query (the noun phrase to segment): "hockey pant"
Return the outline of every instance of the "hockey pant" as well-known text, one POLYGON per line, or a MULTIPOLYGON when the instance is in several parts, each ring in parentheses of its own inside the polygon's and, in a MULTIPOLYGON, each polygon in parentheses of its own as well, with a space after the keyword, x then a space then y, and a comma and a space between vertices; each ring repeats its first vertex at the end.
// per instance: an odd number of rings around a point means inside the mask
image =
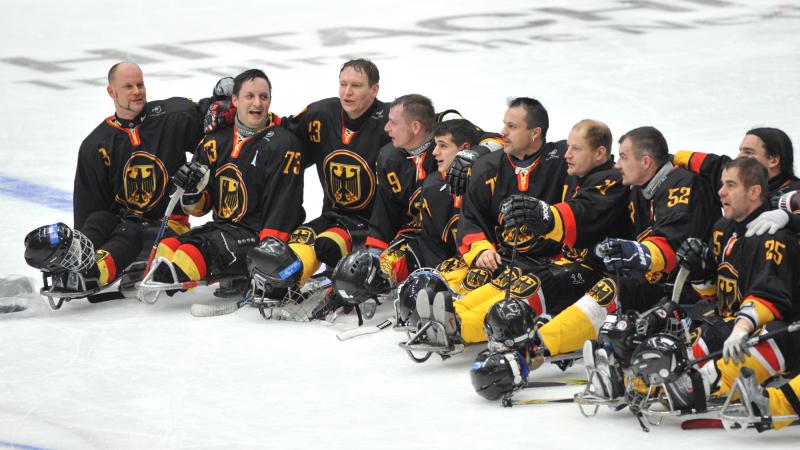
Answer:
POLYGON ((618 283, 610 278, 602 278, 574 303, 566 308, 538 330, 542 343, 551 356, 580 350, 586 340, 596 339, 600 328, 605 321, 607 315, 618 310, 643 312, 654 306, 666 295, 670 292, 667 285, 650 283, 641 279, 620 278, 618 283))
POLYGON ((303 266, 303 272, 300 282, 301 287, 317 270, 323 262, 331 271, 341 258, 349 254, 354 246, 362 245, 366 238, 367 222, 358 216, 346 216, 331 212, 323 212, 321 216, 301 226, 293 232, 288 241, 289 246, 300 259, 303 266))
MULTIPOLYGON (((800 375, 793 378, 789 383, 778 388, 768 388, 766 391, 769 396, 770 408, 770 414, 772 417, 781 416, 800 415, 800 400, 797 399, 800 397, 800 375)), ((776 430, 784 427, 790 424, 790 422, 782 421, 774 421, 773 426, 776 430)))
MULTIPOLYGON (((527 301, 540 317, 547 319, 579 298, 601 276, 594 271, 579 264, 566 260, 542 260, 535 262, 517 263, 513 275, 507 268, 488 282, 467 293, 462 299, 454 303, 455 309, 461 320, 461 329, 462 337, 467 344, 486 341, 484 329, 484 318, 492 306, 505 298, 508 282, 511 277, 510 296, 527 301)), ((464 283, 475 287, 480 281, 472 269, 464 279, 464 283)))
MULTIPOLYGON (((727 363, 721 358, 715 361, 716 366, 719 377, 718 390, 715 394, 728 395, 742 367, 748 367, 752 369, 758 383, 762 383, 771 377, 779 374, 784 375, 798 369, 798 350, 800 350, 800 339, 794 334, 782 334, 750 348, 750 355, 746 355, 744 363, 735 362, 731 358, 727 363)), ((718 317, 711 317, 693 331, 693 341, 691 349, 692 358, 698 358, 722 349, 725 341, 732 331, 735 319, 724 320, 718 317)), ((756 330, 753 335, 759 335, 786 327, 787 323, 780 321, 772 321, 756 330)), ((711 364, 711 362, 698 365, 711 364)))
POLYGON ((192 229, 184 235, 163 239, 159 244, 156 255, 171 261, 175 267, 180 281, 196 281, 227 276, 247 275, 246 257, 247 252, 259 242, 258 233, 236 224, 224 222, 209 222, 201 226, 192 229))

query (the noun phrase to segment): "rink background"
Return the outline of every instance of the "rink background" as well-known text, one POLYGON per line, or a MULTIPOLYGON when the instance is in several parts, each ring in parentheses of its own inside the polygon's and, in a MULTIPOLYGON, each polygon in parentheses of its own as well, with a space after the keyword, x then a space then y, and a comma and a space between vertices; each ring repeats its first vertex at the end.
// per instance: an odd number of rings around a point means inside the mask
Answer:
MULTIPOLYGON (((351 56, 371 56, 381 69, 381 100, 416 91, 431 97, 438 110, 455 108, 486 130, 500 130, 506 98, 528 94, 542 100, 551 116, 550 140, 564 139, 573 123, 590 116, 607 122, 616 137, 635 126, 654 125, 664 133, 673 152, 681 147, 734 155, 745 130, 755 126, 781 127, 800 145, 798 99, 800 2, 700 0, 642 4, 610 1, 542 2, 405 2, 399 5, 345 1, 263 5, 258 2, 133 2, 116 12, 103 2, 4 3, 0 26, 0 226, 0 275, 16 273, 40 278, 24 264, 22 239, 33 227, 58 221, 71 222, 69 203, 77 149, 82 139, 114 109, 105 91, 105 73, 117 57, 89 60, 114 51, 142 62, 149 99, 207 96, 217 79, 254 66, 265 70, 274 84, 272 110, 282 115, 296 113, 309 101, 336 95, 338 66, 351 56)), ((131 301, 92 305, 77 300, 52 313, 40 298, 30 298, 30 310, 0 318, 0 441, 49 448, 179 448, 436 447, 587 448, 594 445, 673 447, 679 441, 709 448, 786 447, 797 442, 798 432, 733 435, 717 431, 681 432, 673 419, 645 436, 630 414, 602 411, 597 419, 585 420, 573 405, 503 409, 474 395, 466 373, 475 352, 415 366, 395 345, 401 336, 390 331, 340 344, 330 326, 266 322, 251 308, 226 317, 197 320, 188 314, 189 303, 210 298, 206 290, 147 305, 131 301)), ((321 202, 315 171, 308 171, 305 204, 310 218, 318 213, 321 202)), ((528 393, 549 397, 571 395, 575 387, 528 393)), ((535 373, 534 379, 562 376, 550 367, 535 373)), ((566 375, 581 376, 581 366, 566 375)))

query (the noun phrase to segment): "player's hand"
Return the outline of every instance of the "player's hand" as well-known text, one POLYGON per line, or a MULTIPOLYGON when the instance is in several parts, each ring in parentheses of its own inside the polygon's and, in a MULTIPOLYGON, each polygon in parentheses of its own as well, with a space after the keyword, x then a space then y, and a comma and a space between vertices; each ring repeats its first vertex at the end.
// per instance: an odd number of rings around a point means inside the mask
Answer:
POLYGON ((677 261, 680 266, 689 270, 689 281, 694 284, 704 284, 713 280, 716 274, 718 262, 716 257, 710 248, 701 239, 690 237, 685 240, 681 245, 676 254, 677 261))
POLYGON ((757 236, 763 235, 764 233, 773 234, 787 225, 790 219, 789 215, 786 211, 779 209, 772 210, 763 212, 751 222, 747 224, 747 230, 745 234, 746 237, 757 236))
POLYGON ((496 251, 492 250, 485 250, 479 254, 475 261, 474 260, 474 265, 479 268, 487 269, 493 272, 496 271, 502 262, 502 258, 496 251))
POLYGON ((210 171, 208 167, 197 161, 191 161, 180 167, 173 177, 173 183, 177 186, 183 189, 185 194, 196 194, 203 191, 208 183, 210 178, 210 171))
POLYGON ((792 191, 784 194, 780 196, 775 207, 784 211, 791 213, 800 213, 800 191, 792 191))
POLYGON ((753 326, 748 320, 740 319, 736 323, 730 335, 725 341, 723 345, 723 360, 727 363, 729 359, 733 358, 733 363, 744 363, 747 355, 749 355, 749 347, 746 342, 753 330, 753 326))
POLYGON ((609 271, 614 272, 620 271, 626 277, 638 278, 651 270, 652 258, 649 249, 641 243, 635 241, 613 238, 607 238, 595 247, 595 252, 597 256, 603 259, 604 264, 609 271))
POLYGON ((468 180, 471 172, 471 168, 479 155, 476 151, 469 149, 458 151, 455 158, 448 168, 446 174, 446 178, 445 182, 453 195, 462 195, 466 192, 468 180))
POLYGON ((234 89, 234 78, 230 77, 224 77, 219 80, 216 84, 213 91, 213 96, 214 100, 230 99, 232 97, 234 89))
POLYGON ((505 199, 500 206, 500 211, 504 216, 504 225, 507 227, 515 227, 526 225, 534 235, 539 236, 546 234, 553 229, 554 223, 550 209, 550 205, 540 199, 522 194, 514 194, 505 199))
POLYGON ((206 113, 203 121, 204 133, 208 134, 218 129, 221 129, 230 126, 234 123, 236 114, 236 108, 229 99, 224 99, 220 100, 216 100, 211 104, 206 113))

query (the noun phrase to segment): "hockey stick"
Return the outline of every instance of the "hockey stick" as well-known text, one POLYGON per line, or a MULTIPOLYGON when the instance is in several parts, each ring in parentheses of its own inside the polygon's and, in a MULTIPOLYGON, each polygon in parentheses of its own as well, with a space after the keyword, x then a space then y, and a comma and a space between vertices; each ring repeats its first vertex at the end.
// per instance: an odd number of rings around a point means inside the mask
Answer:
POLYGON ((504 300, 508 300, 510 298, 511 286, 514 274, 514 267, 517 254, 517 242, 518 238, 519 226, 515 226, 514 231, 514 237, 512 251, 511 260, 509 266, 509 276, 508 283, 506 287, 505 296, 504 300))
POLYGON ((206 317, 224 315, 230 314, 242 308, 243 306, 252 302, 252 295, 246 295, 241 299, 234 301, 228 301, 220 303, 208 304, 204 304, 196 303, 191 305, 190 312, 194 317, 206 317))
MULTIPOLYGON (((796 321, 791 323, 785 327, 780 329, 771 331, 762 335, 749 338, 744 344, 748 347, 752 347, 777 336, 787 333, 792 333, 800 330, 800 321, 796 321)), ((685 363, 685 367, 687 368, 694 365, 715 359, 722 355, 723 351, 722 350, 718 350, 709 354, 693 360, 691 360, 685 363)))
POLYGON ((585 385, 588 383, 586 379, 561 379, 559 380, 552 380, 528 381, 525 386, 524 389, 537 388, 559 387, 566 386, 585 385))
POLYGON ((689 272, 685 267, 681 266, 674 282, 671 300, 674 304, 679 304, 680 297, 684 286, 689 274, 689 272))
POLYGON ((169 219, 177 203, 180 199, 184 192, 184 189, 176 186, 176 190, 171 196, 163 217, 148 258, 143 277, 146 276, 150 270, 152 262, 154 260, 158 245, 160 241, 164 236, 169 219))
MULTIPOLYGON (((695 419, 690 419, 684 420, 681 424, 681 430, 707 429, 723 429, 725 428, 722 420, 715 418, 697 418, 695 419)), ((790 426, 795 426, 800 425, 800 422, 795 421, 790 424, 790 426)))
POLYGON ((552 398, 530 399, 522 399, 502 398, 502 407, 511 407, 517 405, 540 405, 545 404, 568 403, 574 403, 574 397, 567 398, 552 398))
POLYGON ((387 319, 377 325, 373 326, 360 326, 345 330, 337 334, 336 336, 339 341, 343 341, 351 339, 360 336, 369 334, 373 334, 381 331, 394 325, 391 319, 387 319))

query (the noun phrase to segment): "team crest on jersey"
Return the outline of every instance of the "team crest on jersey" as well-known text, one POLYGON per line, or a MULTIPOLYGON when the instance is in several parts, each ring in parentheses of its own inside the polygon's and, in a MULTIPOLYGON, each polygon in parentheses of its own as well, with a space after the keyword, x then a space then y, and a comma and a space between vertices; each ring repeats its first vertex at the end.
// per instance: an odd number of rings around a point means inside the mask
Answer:
POLYGON ((466 264, 462 258, 458 257, 452 257, 446 259, 439 264, 436 268, 437 271, 445 273, 446 272, 450 272, 467 268, 466 264))
POLYGON ((247 190, 241 174, 236 165, 232 164, 227 164, 216 171, 215 176, 218 193, 218 198, 214 210, 217 217, 235 222, 240 220, 247 211, 247 190))
POLYGON ((739 310, 741 304, 742 296, 738 286, 738 271, 728 263, 719 264, 718 270, 717 283, 717 293, 718 305, 720 312, 723 317, 729 316, 739 310))
MULTIPOLYGON (((157 156, 141 151, 132 153, 123 170, 124 176, 124 203, 130 211, 141 214, 153 208, 162 198, 165 192, 168 179, 166 168, 157 156)), ((117 196, 118 201, 122 199, 117 196)))
POLYGON ((518 227, 518 231, 515 231, 515 227, 503 227, 499 232, 499 237, 504 246, 511 248, 516 245, 518 251, 524 252, 530 250, 534 243, 535 243, 534 236, 526 225, 524 224, 518 227))
POLYGON ((310 245, 314 245, 316 234, 312 228, 303 226, 296 229, 291 235, 288 242, 290 244, 294 243, 301 244, 310 245))
POLYGON ((510 292, 513 297, 524 299, 530 297, 538 290, 541 284, 539 278, 532 274, 526 274, 515 280, 511 285, 510 292))
POLYGON ((460 215, 456 214, 449 220, 444 229, 442 235, 442 241, 447 243, 449 238, 453 238, 450 242, 458 243, 458 226, 457 226, 460 215))
POLYGON ((372 199, 375 189, 375 176, 366 161, 356 153, 346 150, 337 150, 328 155, 323 162, 327 194, 334 205, 344 209, 349 209, 353 210, 362 209, 368 205, 372 199))
POLYGON ((566 245, 562 247, 562 253, 564 257, 573 261, 580 261, 586 258, 588 254, 588 249, 575 249, 566 245))
POLYGON ((598 305, 604 308, 608 307, 616 298, 616 284, 609 278, 603 278, 596 283, 587 293, 590 297, 596 301, 598 305))
POLYGON ((505 289, 511 278, 512 284, 521 276, 522 272, 519 267, 514 267, 512 271, 507 268, 498 276, 494 278, 491 282, 492 286, 498 289, 505 289))
POLYGON ((470 291, 478 288, 484 285, 490 281, 492 273, 489 270, 481 268, 473 268, 468 271, 462 283, 462 286, 465 291, 470 291))

